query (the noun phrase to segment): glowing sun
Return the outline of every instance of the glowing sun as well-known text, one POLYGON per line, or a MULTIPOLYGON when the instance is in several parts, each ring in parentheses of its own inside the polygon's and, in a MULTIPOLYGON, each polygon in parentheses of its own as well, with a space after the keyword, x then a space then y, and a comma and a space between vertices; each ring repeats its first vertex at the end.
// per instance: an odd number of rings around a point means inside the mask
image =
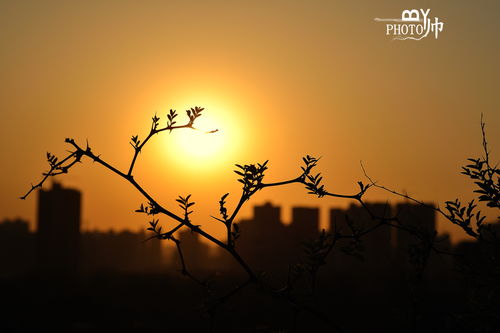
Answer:
POLYGON ((195 120, 194 129, 180 129, 174 134, 175 138, 173 139, 177 148, 177 150, 187 157, 202 158, 213 157, 224 148, 226 144, 225 139, 224 130, 219 128, 221 126, 212 118, 204 115, 195 120))
MULTIPOLYGON (((203 111, 202 116, 196 119, 194 125, 195 129, 186 128, 175 130, 167 136, 169 141, 168 146, 170 159, 174 160, 176 164, 197 169, 205 169, 228 162, 239 149, 241 141, 241 131, 238 131, 235 122, 230 119, 232 118, 220 110, 208 108, 203 111)), ((178 119, 183 117, 180 111, 178 119)), ((180 119, 178 123, 183 123, 180 119)))

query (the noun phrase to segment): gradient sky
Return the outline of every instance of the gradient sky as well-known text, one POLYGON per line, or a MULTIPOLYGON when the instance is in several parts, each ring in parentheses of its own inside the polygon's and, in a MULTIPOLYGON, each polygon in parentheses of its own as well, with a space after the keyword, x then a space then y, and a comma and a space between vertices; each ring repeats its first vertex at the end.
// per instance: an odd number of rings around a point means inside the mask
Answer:
MULTIPOLYGON (((94 151, 111 163, 125 170, 133 152, 128 143, 131 135, 145 136, 155 111, 161 118, 171 108, 179 110, 181 120, 185 109, 196 106, 206 107, 204 118, 218 127, 225 146, 208 158, 187 155, 175 132, 156 137, 143 153, 136 169, 136 177, 163 205, 176 211, 175 197, 191 193, 197 203, 193 221, 216 233, 220 231, 208 216, 217 214, 219 196, 230 191, 229 202, 233 206, 240 192, 232 164, 269 161, 268 181, 298 176, 302 155, 323 156, 319 167, 325 176, 325 186, 332 192, 351 193, 357 190, 356 181, 363 180, 360 159, 371 176, 388 186, 427 201, 439 203, 458 197, 470 200, 472 186, 459 172, 466 158, 481 156, 480 113, 484 114, 494 159, 500 146, 499 77, 500 26, 498 1, 268 1, 0 1, 0 106, 1 183, 0 217, 23 217, 35 224, 36 194, 25 201, 17 199, 47 168, 44 155, 48 150, 61 156, 65 151, 64 137, 72 137, 84 145, 87 138, 94 151), (420 41, 393 41, 385 35, 385 24, 373 21, 375 17, 398 17, 403 9, 428 8, 446 24, 438 39, 430 37, 420 41)), ((83 191, 83 229, 138 229, 146 226, 147 218, 133 212, 143 200, 127 183, 87 160, 59 181, 83 191)), ((300 185, 258 192, 240 217, 250 216, 250 206, 270 200, 284 207, 284 220, 288 220, 291 205, 321 206, 325 217, 327 207, 346 206, 350 202, 310 197, 300 185)), ((367 198, 374 200, 397 200, 386 193, 373 191, 367 198)), ((461 235, 445 223, 438 229, 452 232, 456 241, 461 235)))

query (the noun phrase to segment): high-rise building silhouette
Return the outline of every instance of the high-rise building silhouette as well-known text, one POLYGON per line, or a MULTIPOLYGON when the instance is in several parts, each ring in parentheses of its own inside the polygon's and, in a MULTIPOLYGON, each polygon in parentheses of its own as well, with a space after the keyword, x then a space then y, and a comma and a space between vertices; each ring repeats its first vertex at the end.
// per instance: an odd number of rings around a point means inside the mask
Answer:
POLYGON ((256 205, 253 209, 253 219, 239 221, 241 234, 240 238, 236 240, 236 246, 243 256, 247 260, 259 270, 269 271, 286 264, 289 260, 287 251, 289 240, 286 226, 281 223, 281 208, 268 202, 263 205, 256 205))
MULTIPOLYGON (((401 203, 396 206, 397 218, 403 222, 405 227, 427 235, 432 236, 436 229, 436 218, 434 210, 424 206, 410 203, 401 203)), ((417 241, 415 234, 399 228, 396 233, 397 245, 398 252, 407 252, 409 247, 417 241)), ((430 202, 427 206, 434 207, 430 202)))
MULTIPOLYGON (((254 206, 254 215, 253 220, 255 225, 253 229, 260 229, 256 225, 260 225, 272 233, 272 231, 281 231, 282 226, 281 221, 281 207, 277 206, 273 206, 270 202, 266 202, 265 204, 260 206, 258 205, 254 206)), ((262 229, 258 231, 264 231, 262 229)))
MULTIPOLYGON (((424 207, 423 205, 407 202, 396 205, 396 214, 403 228, 395 230, 396 236, 395 260, 401 273, 408 276, 412 274, 412 270, 415 270, 413 262, 414 262, 416 253, 423 251, 436 235, 436 216, 433 203, 427 203, 424 207)), ((425 263, 427 276, 432 279, 438 274, 445 274, 448 270, 450 263, 447 257, 436 256, 434 252, 431 251, 425 263)), ((443 236, 435 240, 438 247, 442 250, 450 250, 449 238, 443 236)))
MULTIPOLYGON (((258 271, 265 271, 278 280, 288 273, 290 265, 299 264, 304 254, 303 242, 314 239, 318 236, 319 212, 318 208, 298 207, 292 208, 292 222, 286 226, 281 219, 281 207, 267 202, 262 205, 253 206, 253 218, 238 221, 241 236, 236 241, 236 248, 245 260, 258 271)), ((226 260, 217 260, 223 264, 222 270, 234 269, 234 271, 241 271, 241 268, 235 267, 233 259, 226 256, 226 260)))
POLYGON ((290 231, 294 236, 298 237, 299 241, 303 241, 306 239, 312 239, 318 236, 319 228, 319 209, 315 207, 292 207, 292 220, 289 226, 290 231))
POLYGON ((348 235, 354 234, 358 231, 371 231, 361 237, 357 243, 353 238, 341 239, 338 243, 337 249, 332 256, 333 268, 338 271, 343 272, 366 274, 373 274, 375 271, 377 277, 381 278, 388 273, 391 268, 393 253, 392 240, 393 236, 392 229, 385 225, 375 228, 378 221, 373 219, 369 212, 378 217, 391 217, 391 206, 384 203, 367 203, 365 207, 353 204, 346 210, 336 208, 330 210, 330 231, 348 235))
POLYGON ((32 269, 35 250, 33 244, 33 236, 29 231, 29 225, 27 221, 18 218, 12 220, 6 219, 0 222, 0 278, 7 277, 17 276, 29 273, 32 269))
POLYGON ((51 190, 40 190, 38 198, 37 241, 37 263, 39 272, 45 274, 66 276, 78 273, 80 260, 80 246, 81 242, 80 237, 81 213, 81 193, 77 190, 64 188, 59 184, 54 182, 51 190))

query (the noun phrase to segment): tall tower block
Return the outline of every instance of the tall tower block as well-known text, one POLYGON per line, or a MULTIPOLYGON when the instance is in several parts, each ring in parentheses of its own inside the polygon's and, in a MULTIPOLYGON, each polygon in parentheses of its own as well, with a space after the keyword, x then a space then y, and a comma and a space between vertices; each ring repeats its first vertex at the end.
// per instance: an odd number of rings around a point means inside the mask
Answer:
POLYGON ((73 275, 78 272, 80 260, 80 236, 81 214, 81 193, 76 190, 63 188, 59 183, 53 183, 52 190, 39 190, 38 205, 37 232, 37 262, 40 273, 65 276, 69 275, 73 275))

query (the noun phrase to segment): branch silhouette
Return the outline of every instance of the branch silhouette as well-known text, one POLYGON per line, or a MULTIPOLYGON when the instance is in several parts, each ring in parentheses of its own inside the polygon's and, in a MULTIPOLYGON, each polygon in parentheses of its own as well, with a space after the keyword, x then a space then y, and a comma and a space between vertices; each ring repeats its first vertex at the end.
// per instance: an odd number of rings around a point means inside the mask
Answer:
MULTIPOLYGON (((176 200, 183 211, 183 216, 179 216, 163 206, 146 191, 134 178, 133 173, 134 167, 140 153, 152 137, 160 132, 169 131, 185 128, 196 130, 195 123, 196 119, 200 117, 204 109, 200 107, 195 107, 185 111, 189 119, 184 125, 176 125, 177 112, 171 109, 167 116, 167 123, 166 127, 160 127, 160 119, 156 114, 152 119, 150 132, 142 142, 137 135, 132 136, 130 144, 134 150, 128 171, 124 172, 120 170, 94 153, 88 143, 84 149, 71 138, 68 138, 64 141, 74 149, 64 158, 60 160, 54 155, 47 153, 47 158, 50 168, 47 172, 43 173, 43 177, 39 183, 32 186, 20 199, 25 199, 36 189, 41 187, 49 177, 57 176, 66 173, 85 157, 102 166, 131 184, 148 201, 146 205, 142 204, 136 212, 154 216, 158 214, 162 214, 178 222, 177 226, 167 232, 163 232, 158 219, 150 221, 150 226, 149 230, 153 232, 153 238, 169 240, 175 243, 182 266, 181 273, 187 276, 200 284, 205 285, 202 281, 190 273, 185 262, 180 241, 173 235, 184 226, 188 228, 229 253, 248 275, 249 281, 253 283, 262 285, 263 281, 259 277, 235 249, 235 241, 239 235, 239 230, 234 221, 243 205, 247 201, 258 191, 267 187, 282 186, 294 183, 307 184, 306 177, 308 177, 311 170, 316 165, 317 159, 307 156, 304 160, 306 166, 302 168, 302 172, 298 177, 288 180, 269 183, 263 183, 264 173, 267 168, 267 161, 262 164, 236 165, 239 170, 234 171, 241 177, 238 181, 242 183, 243 187, 240 199, 233 212, 229 215, 224 200, 228 194, 222 197, 220 202, 222 219, 217 219, 225 224, 227 229, 227 241, 223 242, 205 231, 198 225, 193 224, 189 216, 191 214, 190 207, 194 205, 190 200, 191 194, 185 197, 181 196, 176 200)), ((317 315, 320 311, 306 308, 310 312, 317 315)), ((220 298, 222 302, 229 297, 220 298)), ((206 133, 213 133, 218 130, 213 130, 206 133)), ((287 299, 293 304, 293 299, 287 299)), ((241 288, 237 287, 235 291, 241 288)))
MULTIPOLYGON (((157 115, 153 116, 149 134, 141 141, 138 135, 132 136, 130 143, 134 151, 127 171, 120 170, 94 153, 88 144, 83 148, 69 137, 65 141, 72 149, 67 156, 60 160, 54 155, 47 153, 48 171, 43 173, 40 182, 32 186, 20 199, 25 199, 35 190, 43 185, 48 178, 65 174, 84 158, 88 158, 131 184, 147 200, 135 211, 153 217, 147 229, 153 233, 150 238, 172 241, 175 245, 181 264, 181 273, 205 288, 209 289, 209 283, 193 275, 188 269, 180 240, 174 235, 184 227, 201 236, 229 254, 247 275, 246 280, 224 295, 211 302, 206 310, 214 317, 218 307, 227 301, 241 290, 253 284, 266 291, 271 297, 285 300, 299 312, 306 311, 329 325, 333 330, 341 332, 342 328, 333 320, 312 305, 298 300, 294 294, 297 280, 305 274, 309 276, 310 294, 314 297, 316 290, 316 279, 319 271, 340 240, 348 240, 349 244, 341 248, 344 253, 361 258, 364 247, 362 241, 364 237, 383 226, 399 229, 414 235, 420 242, 413 257, 417 280, 421 280, 428 259, 432 251, 441 255, 457 255, 450 252, 439 249, 437 234, 423 228, 406 224, 397 214, 389 216, 387 203, 382 215, 376 214, 364 200, 364 195, 372 188, 380 189, 435 211, 463 229, 470 236, 483 241, 485 231, 494 234, 489 225, 482 223, 484 219, 473 200, 465 207, 458 200, 446 202, 445 210, 426 204, 421 201, 378 184, 369 177, 363 165, 361 167, 369 183, 357 182, 358 191, 353 194, 342 194, 328 191, 322 183, 323 179, 321 173, 314 173, 320 159, 307 155, 302 160, 303 164, 296 178, 264 183, 265 173, 268 168, 268 162, 254 164, 236 165, 235 172, 242 187, 238 202, 231 212, 226 203, 229 193, 222 195, 219 201, 219 217, 211 216, 217 221, 224 224, 226 231, 226 240, 221 240, 192 222, 190 215, 195 202, 191 201, 191 195, 179 196, 176 200, 183 213, 179 215, 166 208, 134 179, 133 171, 140 153, 153 136, 160 133, 185 128, 196 130, 195 122, 202 114, 203 108, 195 107, 185 111, 188 119, 184 125, 176 125, 177 112, 171 109, 167 115, 167 124, 160 128, 160 119, 157 115), (257 192, 266 188, 291 185, 300 184, 311 194, 321 198, 329 197, 350 200, 358 203, 369 215, 373 223, 366 228, 359 227, 354 221, 347 219, 348 230, 344 232, 335 224, 333 230, 329 232, 323 230, 318 238, 304 245, 306 260, 290 267, 287 280, 282 287, 273 287, 247 263, 237 250, 237 240, 240 236, 240 229, 235 220, 244 204, 257 192), (163 215, 177 222, 176 226, 164 232, 156 215, 163 215), (473 229, 471 222, 475 222, 477 228, 473 229)), ((483 138, 484 158, 468 160, 473 163, 464 167, 462 173, 473 179, 478 187, 479 200, 487 203, 488 207, 499 208, 500 193, 499 171, 496 166, 492 168, 486 139, 484 122, 481 117, 481 127, 483 138)), ((213 130, 205 133, 209 134, 218 131, 213 130)), ((415 309, 414 318, 418 315, 415 309)))

